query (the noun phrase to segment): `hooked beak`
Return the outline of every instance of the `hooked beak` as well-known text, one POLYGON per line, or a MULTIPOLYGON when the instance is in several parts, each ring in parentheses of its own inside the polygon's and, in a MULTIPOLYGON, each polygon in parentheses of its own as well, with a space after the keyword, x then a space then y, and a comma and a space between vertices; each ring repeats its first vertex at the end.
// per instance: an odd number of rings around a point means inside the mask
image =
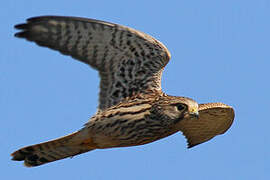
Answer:
POLYGON ((195 112, 191 112, 190 114, 191 118, 195 118, 198 119, 199 117, 199 112, 197 111, 195 112))

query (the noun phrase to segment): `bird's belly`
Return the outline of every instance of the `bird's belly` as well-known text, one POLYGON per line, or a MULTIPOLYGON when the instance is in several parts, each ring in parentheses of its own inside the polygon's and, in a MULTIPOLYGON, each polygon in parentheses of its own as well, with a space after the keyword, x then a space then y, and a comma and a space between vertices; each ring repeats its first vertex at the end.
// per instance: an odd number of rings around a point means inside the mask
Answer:
POLYGON ((124 123, 117 127, 113 127, 107 126, 108 127, 101 130, 95 131, 94 136, 94 140, 97 145, 97 147, 103 149, 103 148, 122 147, 134 146, 141 145, 153 142, 160 139, 168 136, 178 131, 176 131, 171 128, 167 126, 163 126, 162 124, 155 123, 147 123, 147 121, 143 122, 137 123, 128 122, 130 123, 124 123))

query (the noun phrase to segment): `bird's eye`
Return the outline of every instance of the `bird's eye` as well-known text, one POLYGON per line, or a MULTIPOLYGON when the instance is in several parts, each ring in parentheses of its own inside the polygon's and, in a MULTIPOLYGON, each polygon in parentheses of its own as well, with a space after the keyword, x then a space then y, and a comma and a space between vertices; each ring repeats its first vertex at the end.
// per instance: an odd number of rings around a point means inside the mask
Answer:
POLYGON ((186 106, 182 104, 177 104, 176 106, 179 111, 180 111, 184 110, 186 106))

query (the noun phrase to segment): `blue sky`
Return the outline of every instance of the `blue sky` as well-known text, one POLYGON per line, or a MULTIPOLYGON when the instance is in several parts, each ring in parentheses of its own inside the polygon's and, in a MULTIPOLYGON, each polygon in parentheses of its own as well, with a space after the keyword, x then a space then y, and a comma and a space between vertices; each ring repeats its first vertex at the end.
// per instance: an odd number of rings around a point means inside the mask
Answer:
POLYGON ((77 1, 62 1, 10 0, 1 2, 0 15, 2 19, 0 33, 1 44, 0 63, 0 108, 1 130, 0 177, 12 179, 91 179, 97 180, 110 179, 183 179, 187 180, 200 179, 217 179, 221 180, 244 179, 269 179, 270 123, 269 113, 270 109, 269 98, 270 87, 269 83, 270 53, 269 45, 270 39, 269 33, 270 1, 266 0, 238 0, 214 1, 210 0, 184 1, 180 0, 166 1, 146 1, 142 0, 132 1, 89 1, 85 0, 77 1), (149 34, 161 41, 167 46, 173 56, 163 74, 162 85, 163 89, 167 94, 191 97, 200 103, 209 102, 222 102, 231 105, 235 108, 236 115, 234 123, 227 133, 208 142, 187 150, 184 137, 179 133, 162 140, 143 146, 93 151, 76 157, 34 168, 26 168, 19 162, 10 161, 10 153, 23 146, 37 143, 59 137, 80 129, 96 111, 99 81, 97 72, 86 65, 54 51, 39 47, 33 43, 13 37, 15 24, 24 22, 26 18, 41 15, 63 15, 88 17, 112 22, 129 26, 149 34))

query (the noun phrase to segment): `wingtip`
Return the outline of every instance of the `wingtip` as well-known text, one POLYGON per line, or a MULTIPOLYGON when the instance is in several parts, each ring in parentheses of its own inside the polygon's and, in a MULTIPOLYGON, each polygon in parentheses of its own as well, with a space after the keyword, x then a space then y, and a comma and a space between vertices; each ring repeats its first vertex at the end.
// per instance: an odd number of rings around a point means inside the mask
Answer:
POLYGON ((46 19, 51 16, 37 16, 28 18, 27 19, 28 24, 30 22, 40 21, 42 19, 46 19))
POLYGON ((28 36, 28 32, 26 31, 21 31, 23 32, 18 32, 14 34, 15 37, 20 38, 27 38, 28 36))
POLYGON ((25 157, 21 152, 17 151, 14 152, 10 155, 12 156, 11 160, 16 161, 22 161, 26 158, 25 157))
POLYGON ((27 25, 26 23, 20 23, 22 24, 17 24, 13 27, 16 29, 25 29, 27 25))
POLYGON ((66 16, 49 15, 40 15, 42 16, 37 16, 28 18, 27 20, 28 24, 30 22, 42 21, 47 20, 54 18, 62 18, 66 16))
POLYGON ((42 17, 44 16, 34 16, 36 17, 31 17, 26 19, 27 22, 35 21, 41 18, 42 17))
POLYGON ((11 154, 11 160, 16 161, 18 159, 14 159, 16 158, 12 155, 14 154, 11 154))
POLYGON ((13 27, 18 30, 22 30, 20 31, 14 34, 16 35, 13 36, 20 38, 26 38, 29 34, 29 30, 33 24, 31 24, 35 21, 39 20, 42 17, 31 17, 33 18, 28 18, 26 21, 26 23, 23 23, 17 24, 13 27))
POLYGON ((14 161, 16 160, 15 155, 16 152, 14 152, 10 154, 11 158, 11 160, 15 160, 14 161))
POLYGON ((21 30, 23 31, 20 31, 14 34, 15 37, 20 38, 26 38, 28 35, 28 31, 27 30, 29 26, 28 24, 22 23, 23 24, 18 24, 13 27, 16 29, 21 30))

